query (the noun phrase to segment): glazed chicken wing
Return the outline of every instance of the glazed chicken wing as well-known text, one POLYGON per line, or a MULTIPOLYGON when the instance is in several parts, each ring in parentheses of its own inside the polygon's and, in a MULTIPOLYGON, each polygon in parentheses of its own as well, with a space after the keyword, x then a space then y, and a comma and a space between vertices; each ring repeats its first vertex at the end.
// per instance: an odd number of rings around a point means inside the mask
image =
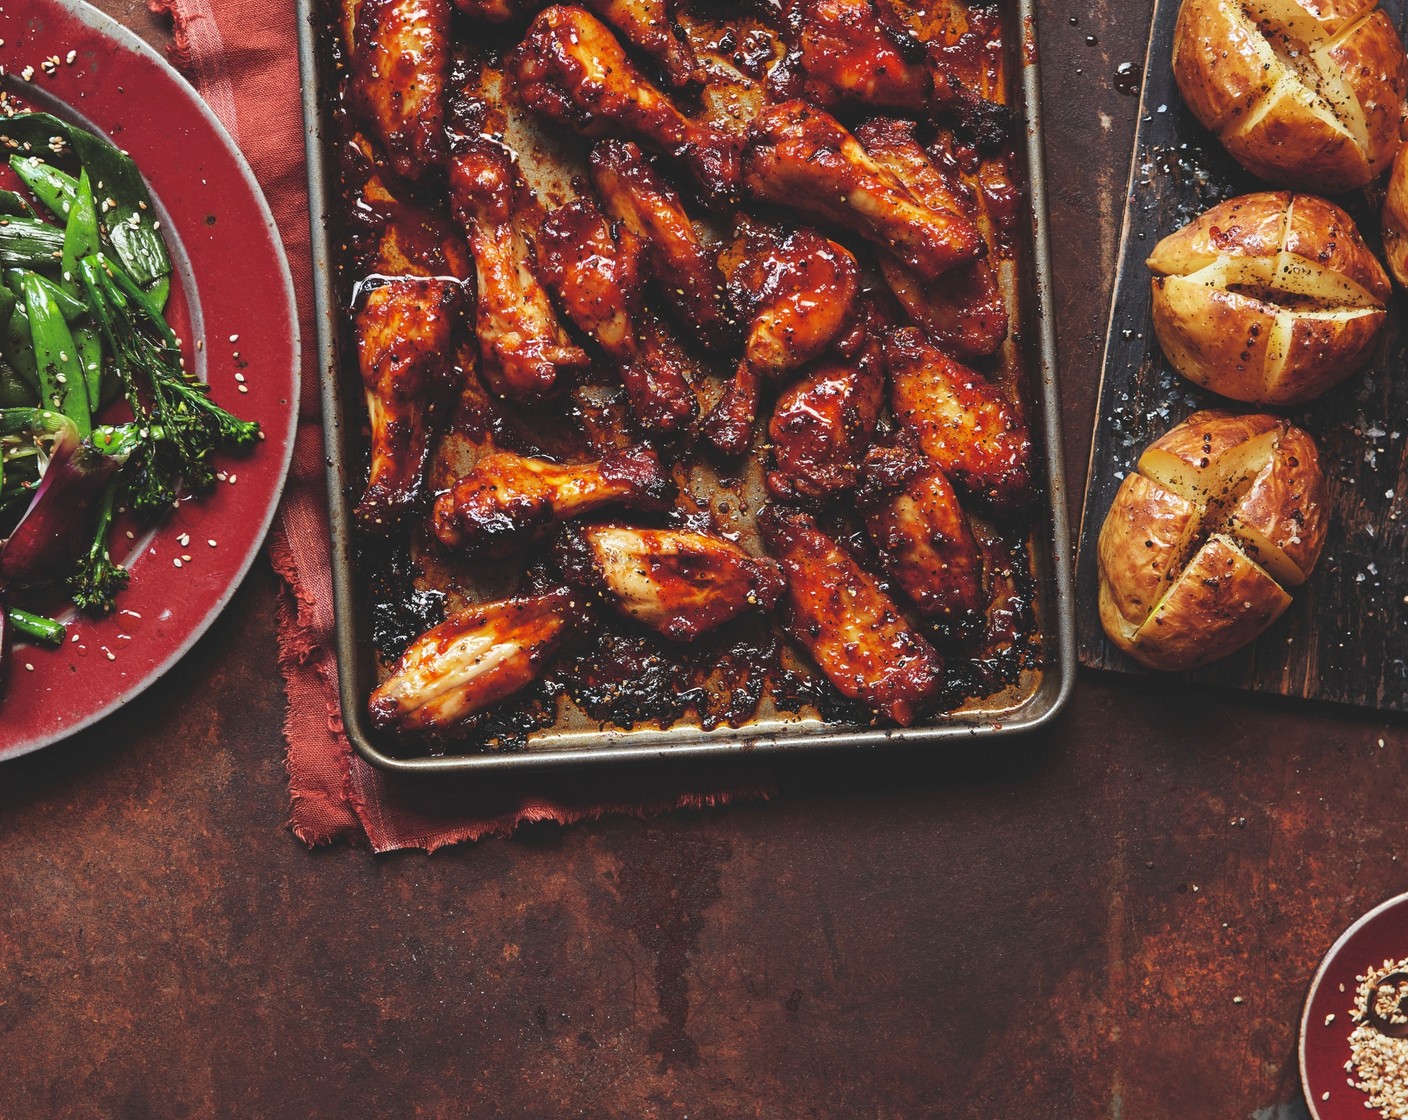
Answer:
POLYGON ((1010 127, 1006 107, 986 100, 975 84, 952 65, 950 53, 922 41, 906 23, 889 0, 787 0, 783 13, 789 46, 788 54, 769 76, 769 84, 779 97, 804 96, 815 104, 827 107, 844 104, 918 113, 927 110, 950 118, 973 140, 984 147, 1004 143, 1010 127))
POLYGON ((791 208, 813 219, 844 226, 894 254, 927 281, 978 256, 984 250, 977 226, 968 218, 926 206, 914 198, 892 174, 881 168, 834 117, 801 101, 789 101, 766 110, 753 121, 743 156, 743 181, 747 190, 759 200, 791 208))
POLYGON ((371 469, 368 487, 356 509, 357 524, 367 533, 384 534, 400 524, 405 513, 418 500, 437 422, 437 415, 464 371, 457 370, 454 337, 461 312, 461 285, 454 280, 397 278, 369 291, 355 322, 357 350, 371 427, 371 469))
POLYGON ((731 267, 726 267, 729 293, 740 318, 747 322, 745 358, 762 374, 774 375, 795 369, 825 352, 854 322, 860 286, 859 268, 851 252, 808 227, 786 232, 745 221, 731 267))
POLYGON ((937 694, 943 679, 943 663, 939 654, 908 621, 871 576, 806 514, 781 506, 767 506, 758 515, 758 526, 769 552, 781 562, 788 584, 784 623, 790 635, 805 648, 830 680, 846 696, 865 702, 886 718, 904 727, 912 723, 920 708, 937 694))
POLYGON ((397 174, 414 180, 427 169, 443 164, 445 157, 444 127, 450 10, 448 0, 358 0, 353 21, 349 89, 351 103, 379 140, 397 174))
POLYGON ((632 138, 680 162, 690 172, 705 197, 725 202, 733 197, 738 179, 737 152, 733 140, 712 125, 691 121, 634 66, 608 28, 583 8, 555 5, 538 15, 508 62, 522 99, 532 110, 585 136, 632 138))
POLYGON ((717 264, 716 255, 702 244, 676 192, 655 170, 635 143, 617 140, 604 140, 593 146, 590 161, 593 183, 608 212, 643 242, 646 262, 657 292, 699 344, 712 351, 728 346, 736 336, 736 328, 725 296, 724 281, 717 264))
POLYGON ((1011 509, 1025 504, 1031 496, 1031 443, 1027 427, 998 389, 930 343, 918 329, 910 327, 895 331, 885 340, 885 352, 891 376, 891 409, 897 422, 914 436, 921 451, 965 490, 999 509, 1011 509))
POLYGON ((775 561, 753 558, 737 545, 711 534, 674 529, 644 529, 620 526, 598 526, 570 534, 558 545, 558 561, 570 581, 605 592, 615 609, 671 639, 688 642, 750 609, 771 610, 782 590, 783 580, 775 561))
POLYGON ((915 606, 926 616, 944 623, 959 637, 970 637, 980 629, 987 600, 981 552, 955 491, 944 472, 912 447, 873 448, 864 461, 861 503, 868 532, 886 567, 915 606))
MULTIPOLYGON (((936 342, 968 358, 993 354, 1008 335, 1008 315, 992 257, 986 255, 953 269, 932 281, 925 281, 894 256, 880 254, 881 271, 889 287, 911 318, 936 342)), ((932 208, 975 218, 975 206, 970 194, 956 175, 939 167, 914 138, 914 123, 888 118, 875 118, 858 129, 855 136, 877 163, 895 176, 918 200, 932 208)), ((990 249, 989 237, 985 236, 985 245, 990 249)))
POLYGON ((745 353, 722 397, 705 421, 704 430, 710 442, 725 455, 742 454, 751 440, 762 380, 790 371, 821 355, 855 324, 860 282, 857 262, 847 250, 808 228, 785 232, 745 220, 741 222, 734 246, 721 257, 728 277, 728 290, 739 317, 748 323, 745 353))
POLYGON ((675 354, 666 348, 640 297, 642 245, 639 238, 623 225, 610 223, 590 200, 580 198, 554 211, 544 222, 537 243, 539 267, 543 278, 570 319, 617 361, 636 418, 643 427, 658 434, 673 434, 689 424, 696 412, 696 397, 675 354))
POLYGON ((916 111, 931 103, 935 84, 926 63, 926 48, 882 0, 793 0, 785 5, 784 17, 790 48, 788 56, 769 77, 774 87, 827 107, 843 103, 916 111))
MULTIPOLYGON (((703 71, 688 40, 674 15, 674 5, 668 0, 584 0, 584 5, 612 26, 630 43, 657 63, 671 86, 681 88, 703 83, 703 71)), ((454 0, 456 7, 471 17, 492 22, 503 22, 535 14, 550 5, 544 0, 454 0)))
POLYGON ((376 166, 376 152, 366 137, 356 133, 342 149, 342 172, 351 198, 349 251, 359 273, 386 276, 452 277, 463 280, 470 276, 474 265, 461 231, 455 225, 447 211, 432 210, 408 198, 404 192, 393 191, 376 166))
POLYGON ((528 686, 538 677, 546 660, 559 647, 581 612, 570 591, 562 590, 546 595, 512 599, 470 607, 458 612, 416 639, 391 669, 391 673, 371 694, 369 706, 371 721, 378 730, 430 735, 454 731, 475 715, 528 686))
POLYGON ((654 451, 641 446, 612 453, 597 461, 569 466, 507 452, 490 453, 435 501, 431 526, 438 540, 448 548, 488 557, 503 557, 540 538, 553 525, 609 505, 658 510, 669 507, 674 487, 654 451))
POLYGON ((535 273, 530 234, 542 220, 537 200, 521 178, 512 155, 488 130, 491 122, 478 106, 464 109, 465 131, 453 134, 450 167, 450 188, 455 214, 464 226, 474 258, 478 285, 476 328, 480 343, 482 375, 495 394, 522 402, 539 402, 556 386, 559 369, 588 365, 587 353, 572 343, 557 318, 549 299, 535 273))
POLYGON ((821 500, 855 488, 859 464, 871 442, 885 397, 883 358, 878 344, 870 340, 853 359, 823 359, 807 370, 802 378, 778 397, 768 429, 776 464, 765 479, 770 493, 781 499, 801 502, 821 500))

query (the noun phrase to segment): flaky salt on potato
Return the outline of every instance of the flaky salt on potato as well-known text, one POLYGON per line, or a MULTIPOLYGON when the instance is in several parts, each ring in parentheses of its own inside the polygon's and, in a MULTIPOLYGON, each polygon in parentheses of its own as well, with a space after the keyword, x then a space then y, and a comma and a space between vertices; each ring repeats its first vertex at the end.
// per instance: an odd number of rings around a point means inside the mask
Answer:
POLYGON ((1386 169, 1398 150, 1408 79, 1408 60, 1391 19, 1373 0, 1183 0, 1174 32, 1173 67, 1179 90, 1192 111, 1246 169, 1276 184, 1333 193, 1364 187, 1386 169))
POLYGON ((1124 653, 1152 668, 1175 671, 1197 668, 1231 654, 1256 638, 1275 622, 1291 603, 1290 590, 1304 583, 1320 557, 1328 526, 1327 493, 1315 445, 1308 433, 1268 413, 1244 416, 1210 410, 1199 412, 1152 444, 1123 482, 1102 527, 1098 545, 1100 619, 1108 636, 1124 653))
POLYGON ((1147 262, 1153 272, 1152 315, 1156 335, 1171 364, 1182 376, 1222 396, 1248 403, 1291 404, 1311 399, 1359 369, 1369 358, 1386 320, 1390 281, 1346 211, 1319 197, 1287 192, 1259 192, 1226 201, 1159 242, 1147 262))

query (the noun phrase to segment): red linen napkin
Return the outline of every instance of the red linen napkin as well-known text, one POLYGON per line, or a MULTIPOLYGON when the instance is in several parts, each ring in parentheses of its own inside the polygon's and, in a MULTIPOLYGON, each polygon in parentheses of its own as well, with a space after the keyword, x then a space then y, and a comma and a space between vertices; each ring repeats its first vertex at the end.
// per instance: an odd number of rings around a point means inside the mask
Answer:
POLYGON ((311 292, 311 270, 295 12, 291 2, 270 4, 263 0, 150 0, 153 10, 173 16, 175 35, 174 57, 239 144, 263 188, 280 229, 294 279, 303 327, 303 378, 300 421, 287 489, 268 544, 273 564, 286 583, 278 620, 281 662, 289 703, 286 727, 293 832, 310 845, 364 839, 377 852, 410 847, 432 850, 447 844, 509 833, 522 822, 551 821, 566 823, 610 813, 651 814, 676 808, 714 805, 739 797, 767 797, 771 787, 764 770, 746 761, 729 767, 680 765, 627 768, 555 779, 534 775, 456 780, 397 778, 370 767, 351 750, 340 721, 333 639, 332 596, 311 292))

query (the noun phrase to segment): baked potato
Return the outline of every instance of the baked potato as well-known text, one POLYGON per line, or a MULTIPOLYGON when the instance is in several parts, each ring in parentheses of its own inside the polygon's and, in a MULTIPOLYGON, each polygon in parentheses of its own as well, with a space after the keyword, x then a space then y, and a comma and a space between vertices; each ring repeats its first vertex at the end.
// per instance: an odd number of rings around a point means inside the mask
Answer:
POLYGON ((1382 216, 1382 235, 1385 255, 1390 271, 1399 284, 1408 287, 1408 147, 1404 147, 1395 159, 1388 181, 1382 216))
POLYGON ((1390 17, 1371 0, 1183 0, 1174 32, 1173 69, 1178 86, 1191 111, 1247 170, 1273 183, 1334 193, 1364 187, 1386 169, 1398 150, 1408 78, 1408 59, 1390 17))
POLYGON ((1315 444, 1308 434, 1279 417, 1263 414, 1242 416, 1211 410, 1199 412, 1152 444, 1140 458, 1137 471, 1125 477, 1102 527, 1097 547, 1100 621, 1111 640, 1129 656, 1149 667, 1166 670, 1190 670, 1227 656, 1264 632, 1290 606, 1290 590, 1306 581, 1321 554, 1328 526, 1327 494, 1315 444))
POLYGON ((1156 335, 1171 364, 1182 376, 1222 396, 1250 403, 1289 404, 1311 399, 1360 368, 1369 358, 1387 317, 1390 280, 1346 212, 1320 197, 1286 192, 1260 192, 1225 201, 1159 242, 1147 262, 1153 272, 1152 315, 1156 335))

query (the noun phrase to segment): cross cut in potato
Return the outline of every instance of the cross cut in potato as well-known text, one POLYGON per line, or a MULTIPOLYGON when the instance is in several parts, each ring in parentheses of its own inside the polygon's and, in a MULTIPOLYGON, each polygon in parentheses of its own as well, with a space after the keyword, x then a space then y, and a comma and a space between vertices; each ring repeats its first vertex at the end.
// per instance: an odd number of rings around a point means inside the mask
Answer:
POLYGON ((1355 371, 1367 360, 1386 319, 1390 282, 1346 212, 1321 198, 1286 192, 1263 192, 1226 201, 1161 241, 1147 262, 1154 272, 1152 312, 1156 335, 1173 367, 1188 379, 1226 397, 1246 402, 1284 404, 1308 400, 1355 371))
POLYGON ((1174 34, 1173 68, 1179 88, 1192 111, 1249 171, 1273 182, 1333 192, 1365 186, 1389 165, 1399 147, 1408 64, 1392 21, 1372 0, 1183 0, 1174 34))
POLYGON ((1281 615, 1292 600, 1288 590, 1305 583, 1323 548, 1327 527, 1325 484, 1313 439, 1281 418, 1265 414, 1242 416, 1212 410, 1196 413, 1146 449, 1135 472, 1125 478, 1103 525, 1098 545, 1100 618, 1111 640, 1133 658, 1153 668, 1176 670, 1195 668, 1232 653, 1258 636, 1281 615))

